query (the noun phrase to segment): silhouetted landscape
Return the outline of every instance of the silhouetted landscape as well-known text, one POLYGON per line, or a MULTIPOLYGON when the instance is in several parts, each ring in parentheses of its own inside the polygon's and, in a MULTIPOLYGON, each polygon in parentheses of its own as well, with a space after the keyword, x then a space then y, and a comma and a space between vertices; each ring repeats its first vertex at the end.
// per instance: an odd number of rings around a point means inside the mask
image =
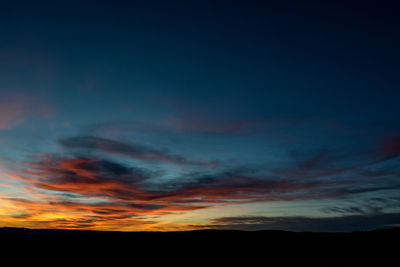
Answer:
POLYGON ((253 264, 257 263, 301 265, 308 266, 396 266, 396 255, 399 250, 400 229, 396 228, 363 232, 339 233, 268 231, 241 231, 219 230, 206 230, 179 232, 112 232, 69 230, 34 230, 22 228, 1 228, 0 235, 2 244, 7 244, 7 251, 17 252, 40 259, 40 254, 44 263, 52 257, 69 261, 82 260, 93 262, 109 261, 115 263, 128 263, 139 260, 175 262, 190 258, 190 262, 207 262, 234 263, 253 264))
POLYGON ((157 0, 0 0, 0 251, 3 261, 0 267, 53 265, 73 267, 120 266, 207 266, 229 267, 233 264, 246 267, 315 266, 400 266, 397 259, 400 236, 400 1, 370 0, 359 1, 299 0, 272 1, 248 0, 229 1, 157 0))

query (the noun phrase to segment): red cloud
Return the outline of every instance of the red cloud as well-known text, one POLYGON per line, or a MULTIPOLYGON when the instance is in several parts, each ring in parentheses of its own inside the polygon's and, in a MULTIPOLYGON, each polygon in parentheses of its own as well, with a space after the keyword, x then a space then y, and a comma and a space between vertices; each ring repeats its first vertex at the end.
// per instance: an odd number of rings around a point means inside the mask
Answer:
POLYGON ((26 120, 29 116, 30 104, 27 98, 19 96, 18 97, 14 96, 15 97, 7 97, 0 99, 0 129, 9 129, 21 123, 26 120))
MULTIPOLYGON (((285 178, 286 175, 272 178, 247 175, 239 170, 192 175, 182 182, 173 182, 164 184, 152 183, 155 173, 142 168, 126 166, 109 160, 90 158, 68 158, 43 155, 40 162, 25 164, 26 168, 22 175, 6 174, 13 179, 19 179, 30 186, 29 191, 36 200, 2 198, 5 201, 10 201, 10 207, 15 206, 17 211, 9 219, 28 222, 35 226, 39 226, 62 228, 83 228, 88 227, 92 229, 120 229, 126 225, 144 224, 154 226, 149 218, 158 217, 169 214, 184 213, 204 208, 235 203, 250 203, 270 201, 289 201, 319 199, 385 189, 390 189, 395 187, 378 185, 371 187, 371 180, 363 181, 332 181, 321 179, 303 179, 285 178), (362 186, 366 181, 369 187, 362 186)), ((326 161, 313 159, 311 163, 300 164, 301 167, 315 167, 326 161)))
POLYGON ((32 183, 37 188, 54 191, 76 193, 84 196, 102 198, 115 202, 134 203, 143 203, 147 205, 160 205, 157 209, 169 210, 182 211, 203 208, 199 203, 206 203, 211 204, 224 203, 234 200, 245 202, 253 202, 269 200, 284 200, 300 198, 305 198, 305 196, 286 195, 293 193, 316 189, 328 185, 324 183, 313 182, 307 183, 301 183, 291 180, 270 181, 232 174, 217 174, 210 180, 193 181, 182 185, 173 190, 148 189, 141 183, 147 179, 146 175, 137 170, 135 174, 130 170, 104 160, 90 159, 57 159, 47 158, 44 162, 29 165, 31 169, 25 172, 29 177, 22 178, 32 183))
POLYGON ((383 156, 390 157, 395 157, 400 156, 400 135, 396 135, 398 136, 393 136, 384 140, 381 146, 381 150, 380 151, 383 156))
POLYGON ((53 107, 47 104, 42 104, 38 99, 27 94, 20 94, 16 95, 3 96, 0 100, 0 130, 10 129, 22 123, 31 117, 36 116, 44 118, 49 118, 55 115, 56 111, 53 107))

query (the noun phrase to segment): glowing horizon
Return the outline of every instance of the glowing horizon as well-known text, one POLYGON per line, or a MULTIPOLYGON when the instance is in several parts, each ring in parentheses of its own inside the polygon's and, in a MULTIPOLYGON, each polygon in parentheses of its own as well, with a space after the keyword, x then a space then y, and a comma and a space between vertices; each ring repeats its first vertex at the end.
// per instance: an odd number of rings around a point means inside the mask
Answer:
POLYGON ((176 231, 214 228, 255 230, 262 229, 344 231, 388 227, 400 224, 400 95, 398 79, 398 36, 392 24, 397 15, 365 4, 366 17, 361 10, 352 10, 337 3, 328 9, 318 5, 306 7, 296 2, 288 6, 268 3, 213 6, 191 3, 181 4, 111 3, 104 0, 92 5, 83 1, 76 4, 62 4, 58 7, 47 4, 5 5, 0 11, 2 41, 0 45, 0 227, 14 227, 138 231, 176 231), (369 16, 370 12, 378 12, 377 17, 369 16))

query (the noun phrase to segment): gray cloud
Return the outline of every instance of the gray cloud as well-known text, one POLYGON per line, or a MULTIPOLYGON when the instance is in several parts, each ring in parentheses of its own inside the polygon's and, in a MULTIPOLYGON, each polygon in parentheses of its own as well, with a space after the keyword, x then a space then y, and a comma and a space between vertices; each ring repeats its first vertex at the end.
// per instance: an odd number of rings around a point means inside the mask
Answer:
POLYGON ((400 224, 400 213, 394 213, 392 214, 362 215, 354 215, 335 217, 314 218, 304 217, 268 217, 258 216, 254 217, 250 216, 238 217, 221 217, 210 221, 210 224, 201 226, 194 225, 194 227, 202 228, 223 229, 250 230, 276 230, 299 231, 326 232, 348 232, 356 230, 368 230, 392 227, 400 224))
POLYGON ((65 148, 69 149, 92 150, 96 150, 125 156, 140 160, 160 161, 184 165, 188 164, 195 165, 214 165, 218 162, 202 162, 189 160, 184 157, 178 155, 174 155, 165 150, 157 149, 140 144, 131 144, 124 142, 93 136, 76 136, 78 137, 65 138, 58 141, 65 148))

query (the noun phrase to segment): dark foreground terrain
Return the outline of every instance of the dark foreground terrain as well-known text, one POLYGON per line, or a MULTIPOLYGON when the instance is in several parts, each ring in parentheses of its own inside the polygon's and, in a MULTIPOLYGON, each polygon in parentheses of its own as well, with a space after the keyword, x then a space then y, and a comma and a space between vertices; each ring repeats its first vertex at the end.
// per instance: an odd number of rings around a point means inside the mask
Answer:
POLYGON ((155 265, 156 263, 166 265, 182 265, 191 266, 197 263, 227 266, 233 263, 248 266, 400 266, 397 257, 400 252, 400 228, 364 232, 342 233, 299 233, 279 231, 262 231, 252 232, 209 230, 186 232, 168 232, 164 233, 150 232, 134 232, 130 233, 114 232, 81 231, 59 230, 38 230, 7 228, 1 228, 0 232, 1 250, 2 259, 11 258, 13 262, 12 266, 22 263, 42 263, 92 266, 103 263, 113 266, 155 265))

